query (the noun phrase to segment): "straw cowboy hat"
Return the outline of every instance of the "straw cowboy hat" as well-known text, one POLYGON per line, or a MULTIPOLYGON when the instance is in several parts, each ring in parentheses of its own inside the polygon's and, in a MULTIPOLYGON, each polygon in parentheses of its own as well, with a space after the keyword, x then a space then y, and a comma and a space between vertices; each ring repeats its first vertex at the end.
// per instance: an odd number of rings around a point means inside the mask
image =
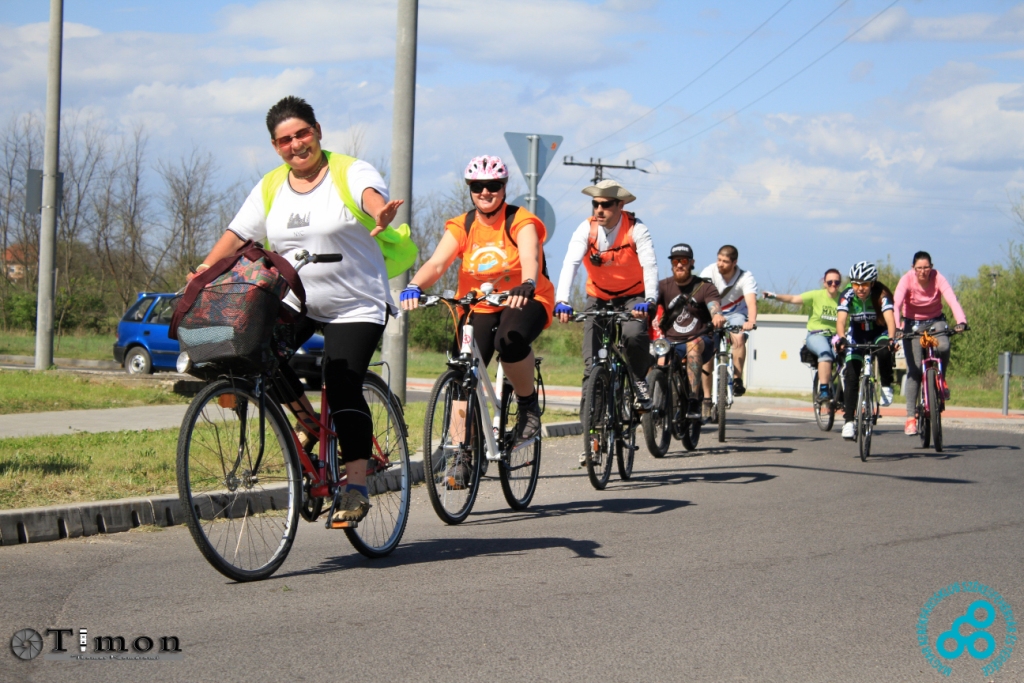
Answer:
POLYGON ((593 197, 606 198, 610 198, 620 200, 625 204, 635 201, 636 197, 615 180, 607 179, 599 182, 595 185, 589 186, 583 189, 582 193, 593 197))

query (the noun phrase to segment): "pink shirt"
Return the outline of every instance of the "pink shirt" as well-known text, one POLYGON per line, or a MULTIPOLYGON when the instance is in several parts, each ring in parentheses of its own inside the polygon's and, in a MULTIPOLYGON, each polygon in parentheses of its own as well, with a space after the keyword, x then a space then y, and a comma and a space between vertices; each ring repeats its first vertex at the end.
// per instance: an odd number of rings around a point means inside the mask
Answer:
POLYGON ((902 327, 901 318, 905 317, 912 320, 926 320, 938 318, 942 315, 942 300, 944 299, 951 309, 957 323, 966 323, 966 317, 956 298, 954 291, 947 280, 934 268, 930 273, 928 285, 922 287, 919 283, 914 270, 909 271, 902 276, 894 293, 895 303, 896 327, 902 327))

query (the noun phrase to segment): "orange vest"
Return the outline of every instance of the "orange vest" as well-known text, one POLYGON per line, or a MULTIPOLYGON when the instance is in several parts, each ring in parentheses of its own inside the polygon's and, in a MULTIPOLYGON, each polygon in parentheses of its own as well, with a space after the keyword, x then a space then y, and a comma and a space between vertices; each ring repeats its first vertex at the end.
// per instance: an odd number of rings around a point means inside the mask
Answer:
POLYGON ((587 295, 603 300, 608 300, 621 297, 643 295, 645 291, 642 266, 640 262, 633 237, 633 229, 636 222, 635 215, 629 212, 622 211, 622 225, 618 232, 615 242, 604 252, 599 251, 597 245, 597 231, 599 227, 594 217, 590 217, 590 230, 587 253, 583 262, 588 275, 586 286, 587 295), (601 265, 596 265, 591 262, 591 254, 599 254, 601 265))

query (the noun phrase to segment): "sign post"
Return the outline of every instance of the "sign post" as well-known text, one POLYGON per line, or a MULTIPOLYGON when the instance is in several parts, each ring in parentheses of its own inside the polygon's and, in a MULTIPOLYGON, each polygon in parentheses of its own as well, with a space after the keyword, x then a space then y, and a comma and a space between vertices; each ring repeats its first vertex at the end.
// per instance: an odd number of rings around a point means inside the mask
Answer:
POLYGON ((1003 375, 1003 398, 1002 415, 1008 415, 1009 409, 1009 402, 1010 384, 1011 376, 1024 376, 1024 354, 1014 354, 1010 352, 1003 352, 999 357, 998 374, 1003 375))
POLYGON ((532 213, 539 217, 547 229, 547 237, 545 242, 549 241, 555 231, 555 213, 549 202, 537 193, 537 186, 544 173, 554 158, 556 152, 563 140, 562 136, 506 132, 504 136, 515 159, 527 182, 528 193, 516 198, 512 203, 524 206, 532 213))

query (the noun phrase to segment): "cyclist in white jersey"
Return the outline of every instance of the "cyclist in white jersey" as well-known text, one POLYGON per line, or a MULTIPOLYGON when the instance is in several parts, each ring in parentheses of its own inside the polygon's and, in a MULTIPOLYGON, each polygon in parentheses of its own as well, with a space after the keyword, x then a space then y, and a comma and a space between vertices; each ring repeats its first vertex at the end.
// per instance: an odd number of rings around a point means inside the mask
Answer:
MULTIPOLYGON (((738 267, 738 249, 731 245, 723 245, 718 252, 717 262, 706 267, 700 277, 711 280, 721 295, 721 308, 729 326, 742 326, 744 333, 731 335, 734 372, 733 391, 735 396, 741 396, 746 392, 742 379, 746 353, 746 333, 755 327, 757 316, 757 284, 752 274, 738 267)), ((711 379, 712 361, 704 366, 704 386, 705 396, 711 396, 711 379)))

